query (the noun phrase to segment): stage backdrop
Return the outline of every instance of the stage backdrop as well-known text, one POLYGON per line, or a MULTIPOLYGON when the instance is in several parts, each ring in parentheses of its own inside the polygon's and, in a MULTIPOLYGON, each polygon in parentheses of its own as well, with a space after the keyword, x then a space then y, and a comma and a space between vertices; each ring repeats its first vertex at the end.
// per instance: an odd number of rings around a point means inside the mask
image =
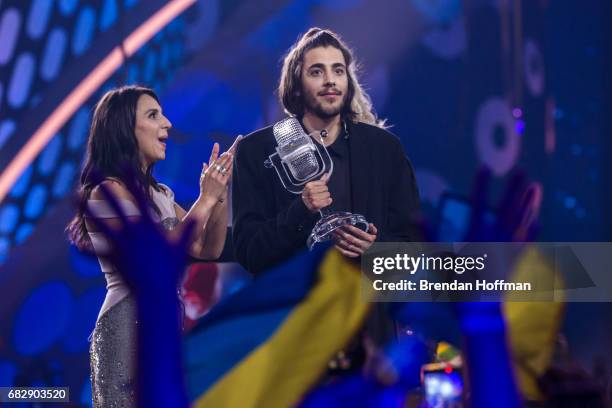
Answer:
MULTIPOLYGON (((606 138, 604 75, 606 50, 611 49, 605 26, 605 0, 580 3, 568 1, 340 0, 194 1, 120 0, 0 1, 0 166, 5 193, 0 200, 0 385, 69 385, 73 401, 89 405, 88 339, 104 295, 104 281, 97 264, 69 246, 62 230, 74 212, 71 198, 83 156, 92 106, 104 91, 115 86, 136 83, 151 86, 159 93, 165 113, 174 124, 165 162, 156 167, 156 176, 174 189, 178 202, 187 207, 197 195, 200 170, 215 140, 227 147, 238 134, 246 134, 283 117, 275 93, 282 56, 299 35, 313 25, 335 29, 354 49, 362 68, 361 78, 380 117, 387 119, 416 169, 423 210, 434 219, 440 198, 448 191, 467 196, 475 170, 483 164, 492 169, 498 187, 519 167, 543 185, 541 240, 605 241, 611 237, 610 198, 610 137, 606 138), (92 89, 84 93, 54 132, 36 150, 33 137, 69 98, 89 84, 92 89), (130 49, 129 36, 155 19, 157 33, 137 49, 130 49), (170 15, 169 6, 189 7, 161 24, 153 16, 170 15), (99 76, 110 55, 118 68, 99 76), (21 166, 11 179, 7 171, 18 158, 21 166)), ((575 348, 584 361, 603 353, 611 332, 608 306, 584 305, 570 311, 566 332, 580 340, 575 348)), ((248 281, 248 277, 236 264, 195 268, 218 281, 193 285, 207 288, 205 305, 248 281)))

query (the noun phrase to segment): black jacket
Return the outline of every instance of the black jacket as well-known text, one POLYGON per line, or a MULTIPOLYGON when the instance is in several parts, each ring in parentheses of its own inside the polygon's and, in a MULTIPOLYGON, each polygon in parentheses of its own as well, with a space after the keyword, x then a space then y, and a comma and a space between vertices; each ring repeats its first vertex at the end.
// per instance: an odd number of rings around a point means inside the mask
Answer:
MULTIPOLYGON (((312 214, 303 203, 301 196, 290 193, 284 189, 275 171, 264 166, 264 162, 275 150, 276 144, 271 126, 252 133, 238 144, 233 171, 233 243, 238 262, 250 272, 259 273, 286 260, 305 247, 308 236, 320 214, 312 214)), ((410 217, 418 210, 419 202, 418 192, 413 169, 398 138, 387 131, 372 125, 347 121, 349 144, 352 212, 361 214, 378 228, 378 242, 412 241, 415 237, 410 217)))

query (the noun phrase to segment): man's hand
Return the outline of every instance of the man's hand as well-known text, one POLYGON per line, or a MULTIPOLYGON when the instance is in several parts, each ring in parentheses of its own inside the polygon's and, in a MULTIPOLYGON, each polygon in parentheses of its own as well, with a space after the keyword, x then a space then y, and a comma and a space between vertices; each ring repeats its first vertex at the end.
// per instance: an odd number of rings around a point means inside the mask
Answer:
POLYGON ((377 229, 374 224, 370 223, 369 226, 369 232, 367 233, 351 225, 346 225, 334 231, 334 235, 335 247, 345 256, 353 258, 361 256, 374 242, 377 237, 377 229))
POLYGON ((332 204, 332 199, 327 185, 329 178, 329 173, 325 173, 319 180, 307 182, 302 193, 302 199, 307 208, 314 213, 332 204))

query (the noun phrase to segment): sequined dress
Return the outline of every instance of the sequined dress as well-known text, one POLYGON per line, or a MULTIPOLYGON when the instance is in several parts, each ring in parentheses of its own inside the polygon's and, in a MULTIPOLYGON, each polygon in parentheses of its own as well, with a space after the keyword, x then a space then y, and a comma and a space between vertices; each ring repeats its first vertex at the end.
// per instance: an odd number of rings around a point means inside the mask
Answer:
MULTIPOLYGON (((105 259, 98 258, 107 283, 107 292, 93 332, 90 348, 90 359, 93 405, 95 408, 136 407, 136 380, 134 375, 136 364, 136 331, 138 323, 136 317, 136 303, 128 288, 119 275, 105 259)), ((173 229, 179 222, 175 211, 174 194, 167 186, 161 184, 161 191, 152 190, 152 198, 160 210, 160 214, 152 211, 151 216, 167 230, 173 229)), ((99 218, 116 218, 114 211, 104 200, 88 200, 88 206, 92 214, 99 218)), ((90 232, 89 236, 96 252, 105 252, 108 243, 100 232, 90 232)), ((137 216, 141 214, 138 209, 130 200, 118 199, 119 205, 127 216, 137 216)))

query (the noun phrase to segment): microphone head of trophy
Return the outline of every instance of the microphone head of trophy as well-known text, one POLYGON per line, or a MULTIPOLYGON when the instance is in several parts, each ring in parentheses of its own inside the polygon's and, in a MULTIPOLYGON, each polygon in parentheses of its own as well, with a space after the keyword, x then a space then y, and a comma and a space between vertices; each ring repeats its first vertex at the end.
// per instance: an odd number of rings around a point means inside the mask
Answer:
MULTIPOLYGON (((294 194, 301 194, 306 183, 318 179, 325 173, 332 174, 333 168, 333 162, 323 142, 322 138, 327 136, 327 130, 320 131, 320 143, 316 143, 304 130, 298 119, 294 117, 290 117, 277 122, 273 127, 273 133, 277 144, 276 152, 270 155, 264 163, 266 167, 275 169, 285 189, 294 194)), ((353 225, 365 231, 368 231, 368 223, 363 216, 346 212, 338 212, 330 213, 324 209, 320 211, 322 217, 316 224, 307 240, 307 246, 311 249, 316 243, 330 240, 334 230, 348 224, 353 225)))
POLYGON ((318 179, 326 172, 330 174, 333 170, 333 163, 323 143, 317 143, 305 132, 297 118, 290 117, 277 122, 273 127, 273 133, 277 144, 276 151, 265 162, 266 167, 274 167, 285 189, 295 194, 300 194, 303 190, 304 185, 308 182, 318 179))
POLYGON ((297 119, 293 118, 289 118, 286 120, 280 121, 273 126, 273 132, 278 145, 276 150, 282 162, 286 164, 291 174, 296 180, 301 181, 309 179, 314 176, 320 171, 316 156, 315 157, 316 148, 310 136, 305 133, 297 119))

